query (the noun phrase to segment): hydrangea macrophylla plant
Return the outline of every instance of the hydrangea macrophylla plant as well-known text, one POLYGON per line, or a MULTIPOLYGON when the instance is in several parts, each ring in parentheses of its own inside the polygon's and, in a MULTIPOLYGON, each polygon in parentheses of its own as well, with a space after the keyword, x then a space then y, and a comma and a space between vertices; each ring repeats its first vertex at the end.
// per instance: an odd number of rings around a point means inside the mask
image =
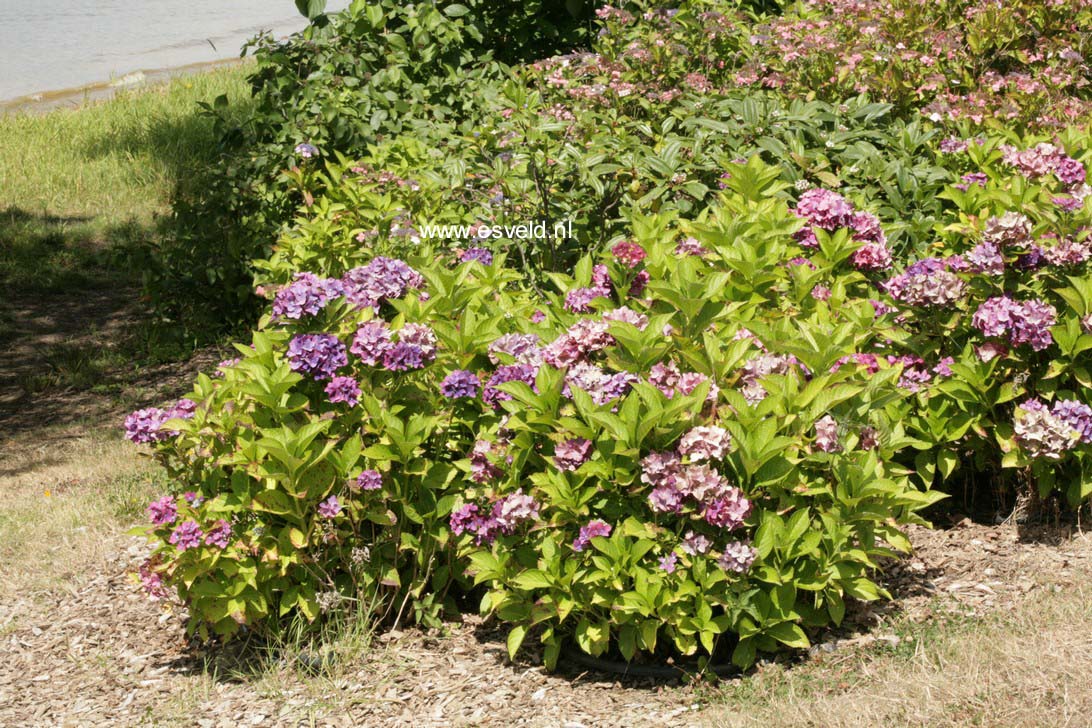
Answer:
POLYGON ((890 325, 861 330, 858 323, 873 320, 874 285, 850 260, 862 242, 834 234, 812 257, 814 268, 786 265, 800 250, 792 236, 802 223, 776 195, 777 173, 753 159, 725 180, 726 209, 683 225, 671 213, 635 223, 629 239, 639 248, 582 260, 545 299, 517 286, 521 276, 500 266, 457 265, 424 252, 420 264, 392 260, 315 270, 316 278, 342 281, 342 291, 313 316, 269 316, 221 377, 200 377, 190 398, 201 404, 175 437, 155 444, 170 473, 196 496, 160 506, 149 529, 158 546, 148 569, 190 606, 191 628, 201 634, 275 630, 289 618, 317 622, 353 599, 378 604, 378 618, 432 622, 453 605, 453 590, 465 589, 464 568, 489 589, 483 606, 511 623, 513 652, 534 621, 541 626, 551 666, 564 639, 593 654, 654 652, 660 639, 685 655, 729 648, 746 665, 762 650, 806 643, 807 629, 841 619, 845 596, 872 599, 883 594, 868 577, 872 560, 906 544, 894 526, 938 496, 913 490, 891 457, 907 443, 895 424, 904 418, 905 399, 896 386, 903 367, 877 358, 876 371, 834 363, 888 337, 890 325), (813 427, 825 415, 850 424, 837 453, 812 453, 813 427), (812 274, 831 281, 838 308, 810 296, 812 274), (710 255, 676 253, 678 239, 690 236, 710 255), (598 295, 567 309, 573 291, 591 287, 598 295), (866 450, 855 433, 868 426, 876 433, 866 450), (768 274, 726 275, 733 270, 753 270, 762 259, 768 274), (853 517, 840 525, 827 516, 836 511, 853 517), (773 366, 752 364, 758 357, 780 357, 773 366), (740 309, 737 301, 767 303, 740 309))

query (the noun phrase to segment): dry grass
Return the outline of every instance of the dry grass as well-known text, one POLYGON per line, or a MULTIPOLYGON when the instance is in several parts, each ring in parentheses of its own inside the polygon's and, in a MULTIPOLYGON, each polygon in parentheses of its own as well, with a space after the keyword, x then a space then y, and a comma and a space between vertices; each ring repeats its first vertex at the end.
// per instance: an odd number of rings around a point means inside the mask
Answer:
POLYGON ((77 428, 40 431, 4 443, 0 450, 0 602, 17 596, 23 598, 62 586, 89 565, 101 563, 104 557, 117 548, 118 534, 136 520, 154 489, 153 482, 158 476, 132 445, 114 434, 82 432, 77 428))
POLYGON ((1088 725, 1092 717, 1092 691, 1088 690, 1087 676, 1092 670, 1092 585, 1087 576, 1067 586, 1050 585, 1050 574, 1039 575, 1047 583, 1010 611, 973 619, 948 619, 916 625, 893 625, 903 633, 899 647, 859 649, 789 669, 773 665, 724 691, 725 703, 706 712, 708 726, 821 726, 825 728, 872 726, 1013 726, 1053 728, 1088 725))

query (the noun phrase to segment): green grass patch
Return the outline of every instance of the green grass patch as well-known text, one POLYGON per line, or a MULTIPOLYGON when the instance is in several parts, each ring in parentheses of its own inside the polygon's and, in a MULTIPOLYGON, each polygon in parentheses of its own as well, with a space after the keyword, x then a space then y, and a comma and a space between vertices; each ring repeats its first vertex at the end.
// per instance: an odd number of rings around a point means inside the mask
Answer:
POLYGON ((0 206, 0 284, 19 290, 46 291, 114 285, 120 280, 139 282, 144 256, 157 242, 157 217, 167 210, 172 194, 216 158, 217 148, 212 120, 201 113, 198 104, 226 94, 231 105, 245 105, 248 94, 245 66, 233 66, 175 79, 149 88, 125 92, 107 100, 79 108, 54 110, 46 113, 16 112, 0 116, 0 187, 5 193, 0 206))

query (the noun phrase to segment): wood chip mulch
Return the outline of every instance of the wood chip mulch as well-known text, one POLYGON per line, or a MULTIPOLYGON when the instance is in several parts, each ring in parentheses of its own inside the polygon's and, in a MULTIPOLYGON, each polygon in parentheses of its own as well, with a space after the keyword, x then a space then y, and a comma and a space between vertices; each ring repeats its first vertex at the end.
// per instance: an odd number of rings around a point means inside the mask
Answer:
MULTIPOLYGON (((38 726, 129 725, 195 725, 206 727, 246 725, 421 726, 555 726, 562 728, 625 726, 683 726, 699 724, 700 690, 676 682, 619 678, 567 668, 553 675, 531 662, 510 663, 505 655, 504 632, 470 615, 441 636, 413 629, 379 635, 363 657, 328 677, 310 676, 290 667, 256 678, 243 678, 230 669, 218 670, 186 645, 179 616, 144 598, 132 575, 145 554, 140 540, 119 538, 114 557, 100 569, 73 578, 67 591, 0 601, 0 725, 38 726)), ((1054 532, 1030 539, 1012 526, 983 526, 966 522, 948 530, 911 529, 917 554, 887 569, 887 586, 897 599, 889 605, 858 610, 856 635, 830 635, 816 649, 839 649, 838 645, 878 639, 864 630, 870 621, 898 611, 916 620, 930 619, 940 603, 974 614, 1010 606, 1046 587, 1040 575, 1049 570, 1052 584, 1092 577, 1092 537, 1054 532)))

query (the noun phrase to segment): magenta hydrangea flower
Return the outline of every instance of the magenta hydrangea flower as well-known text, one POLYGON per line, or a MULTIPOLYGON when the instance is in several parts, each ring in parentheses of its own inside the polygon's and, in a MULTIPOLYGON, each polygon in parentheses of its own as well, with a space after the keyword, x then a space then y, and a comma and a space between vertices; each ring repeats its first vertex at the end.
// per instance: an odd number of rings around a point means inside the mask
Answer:
POLYGON ((723 570, 738 573, 745 573, 750 569, 757 556, 757 551, 749 545, 743 542, 731 542, 725 545, 722 555, 718 560, 718 564, 723 570))
POLYGON ((590 544, 592 539, 598 537, 609 537, 613 529, 611 525, 600 519, 594 519, 581 528, 577 539, 575 539, 572 545, 573 550, 577 552, 581 552, 590 544))
POLYGON ((168 495, 151 502, 147 507, 147 511, 150 522, 154 525, 159 526, 166 525, 174 522, 177 517, 177 505, 175 499, 168 495))
POLYGON ((546 320, 547 316, 543 311, 537 309, 532 314, 530 318, 531 322, 536 324, 546 320))
POLYGON ((564 441, 555 447, 554 461, 560 471, 575 471, 589 459, 592 451, 592 441, 582 438, 577 438, 564 441))
POLYGON ((290 368, 294 371, 310 376, 319 381, 330 379, 334 376, 336 370, 348 364, 346 348, 338 338, 331 334, 301 334, 293 337, 289 344, 288 357, 290 368))
POLYGON ((675 255, 702 257, 709 254, 710 251, 700 244, 696 238, 688 237, 679 242, 676 246, 675 255))
POLYGON ((620 307, 602 314, 602 319, 606 321, 619 322, 631 324, 640 331, 644 331, 647 327, 649 323, 648 317, 626 307, 620 307))
POLYGON ((154 601, 161 601, 167 599, 170 595, 166 586, 163 581, 161 574, 154 570, 150 560, 146 560, 139 568, 139 577, 143 588, 148 597, 154 601))
POLYGON ((221 518, 205 535, 205 543, 223 549, 227 547, 230 541, 231 535, 231 523, 221 518))
POLYGON ((851 261, 856 269, 866 271, 880 271, 889 269, 892 265, 892 256, 885 242, 871 242, 864 245, 852 254, 851 261))
POLYGON ((968 142, 957 137, 950 137, 940 141, 939 148, 942 153, 951 154, 962 152, 968 148, 968 142))
POLYGON ((972 317, 972 325, 981 331, 985 336, 996 337, 1003 336, 1013 323, 1013 315, 1017 305, 1012 299, 1006 296, 992 297, 981 304, 972 317))
POLYGON ((335 279, 324 279, 308 272, 301 272, 296 274, 293 281, 276 292, 272 306, 272 314, 275 319, 299 320, 306 316, 313 316, 320 312, 331 300, 342 295, 344 291, 342 281, 335 279))
POLYGON ((619 262, 629 268, 636 268, 644 260, 647 255, 646 251, 638 244, 631 241, 620 241, 611 248, 612 253, 619 262))
POLYGON ((369 469, 361 472, 358 476, 355 483, 356 487, 365 491, 372 491, 381 489, 382 485, 382 475, 377 470, 369 469))
POLYGON ((477 375, 470 371, 464 370, 454 370, 446 376, 440 385, 440 391, 443 396, 451 399, 464 398, 475 398, 478 394, 481 385, 477 375))
POLYGON ((819 188, 806 190, 800 197, 794 212, 797 216, 805 219, 812 225, 829 232, 851 226, 854 211, 853 206, 843 197, 835 192, 819 188))
POLYGON ((357 405, 361 394, 361 390, 359 384, 354 378, 347 376, 334 377, 325 387, 325 391, 331 403, 344 403, 352 407, 357 405))
POLYGON ((1035 351, 1041 351, 1049 347, 1053 342, 1052 334, 1049 329, 1057 323, 1056 311, 1053 306, 1043 301, 1032 299, 1022 303, 1016 311, 1010 336, 1010 340, 1013 345, 1018 345, 1026 343, 1035 351))
POLYGON ((566 310, 575 313, 588 313, 592 311, 591 303, 597 298, 610 296, 610 291, 595 287, 582 287, 570 290, 566 295, 564 306, 566 310))
POLYGON ((317 511, 320 516, 329 519, 333 519, 341 513, 342 507, 336 495, 332 495, 317 506, 317 511))
POLYGON ((707 504, 702 514, 703 519, 711 525, 728 530, 734 529, 742 525, 746 518, 751 514, 752 504, 738 488, 729 488, 726 494, 707 504))
POLYGON ((169 542, 175 546, 179 551, 185 551, 189 549, 196 548, 200 546, 203 534, 197 523, 193 521, 185 521, 177 526, 169 537, 169 542))

